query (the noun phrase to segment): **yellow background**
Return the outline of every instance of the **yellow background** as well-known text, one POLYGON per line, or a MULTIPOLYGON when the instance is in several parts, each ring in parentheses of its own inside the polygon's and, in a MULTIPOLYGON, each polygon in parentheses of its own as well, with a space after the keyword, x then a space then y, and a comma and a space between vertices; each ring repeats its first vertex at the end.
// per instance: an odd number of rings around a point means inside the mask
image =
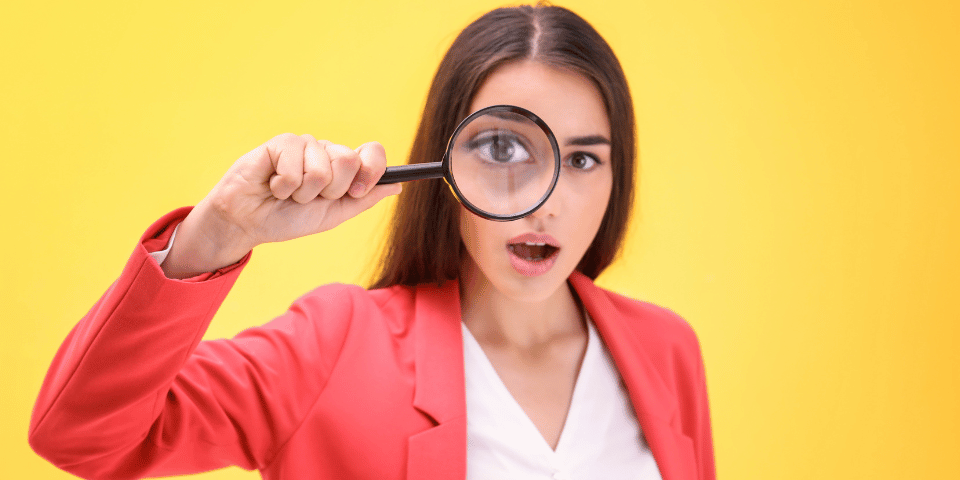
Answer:
MULTIPOLYGON (((609 2, 575 0, 564 3, 590 20, 612 44, 627 72, 638 113, 642 171, 637 212, 625 256, 598 281, 601 285, 669 307, 686 317, 698 332, 705 353, 719 473, 722 479, 842 479, 958 478, 960 441, 960 306, 960 194, 959 3, 953 0, 910 2, 881 0, 749 1, 660 0, 609 2)), ((118 274, 141 232, 162 213, 200 200, 236 158, 279 132, 309 133, 351 145, 379 139, 393 164, 404 162, 434 68, 456 32, 498 2, 352 0, 347 2, 232 2, 219 7, 196 2, 17 2, 0 12, 0 146, 2 153, 0 268, 3 313, 0 478, 70 478, 32 453, 26 442, 29 414, 46 368, 62 338, 118 274)), ((381 207, 329 233, 258 249, 207 335, 226 336, 280 314, 296 296, 327 282, 364 282, 388 210, 381 207)), ((249 478, 257 475, 230 468, 201 478, 249 478)))

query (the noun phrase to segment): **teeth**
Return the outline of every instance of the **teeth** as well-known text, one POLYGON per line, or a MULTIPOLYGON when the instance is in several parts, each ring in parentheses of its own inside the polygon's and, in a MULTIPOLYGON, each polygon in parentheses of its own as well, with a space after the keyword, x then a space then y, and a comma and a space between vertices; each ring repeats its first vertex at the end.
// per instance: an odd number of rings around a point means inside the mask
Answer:
POLYGON ((523 242, 528 246, 543 246, 547 245, 545 243, 533 242, 523 242))

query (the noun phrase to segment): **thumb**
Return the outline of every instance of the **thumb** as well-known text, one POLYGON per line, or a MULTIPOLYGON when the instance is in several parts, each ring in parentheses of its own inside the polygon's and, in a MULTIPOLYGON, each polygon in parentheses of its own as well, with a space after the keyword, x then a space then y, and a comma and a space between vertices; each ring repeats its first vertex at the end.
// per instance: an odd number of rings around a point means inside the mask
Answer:
POLYGON ((359 198, 355 198, 345 195, 333 205, 328 213, 328 218, 332 222, 330 228, 358 215, 364 211, 370 208, 388 196, 397 195, 401 193, 402 187, 400 183, 395 184, 377 185, 373 188, 365 195, 359 198))

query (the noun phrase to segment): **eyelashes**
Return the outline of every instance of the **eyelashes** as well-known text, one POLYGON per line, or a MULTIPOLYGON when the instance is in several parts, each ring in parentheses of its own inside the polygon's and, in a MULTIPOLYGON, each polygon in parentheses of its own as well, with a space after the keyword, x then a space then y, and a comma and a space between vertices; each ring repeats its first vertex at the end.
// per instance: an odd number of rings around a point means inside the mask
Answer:
POLYGON ((522 162, 528 161, 531 156, 523 141, 516 135, 510 132, 502 131, 495 131, 491 132, 487 132, 472 139, 464 146, 468 149, 475 152, 479 157, 488 162, 502 164, 522 162))
POLYGON ((575 169, 585 171, 591 170, 602 163, 596 155, 581 151, 577 151, 570 155, 567 159, 565 163, 575 169))

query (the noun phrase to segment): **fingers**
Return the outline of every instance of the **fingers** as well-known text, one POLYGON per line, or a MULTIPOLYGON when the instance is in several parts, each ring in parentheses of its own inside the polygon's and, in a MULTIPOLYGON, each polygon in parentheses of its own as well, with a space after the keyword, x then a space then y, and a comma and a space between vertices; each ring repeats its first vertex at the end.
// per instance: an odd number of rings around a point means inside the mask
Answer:
POLYGON ((290 199, 301 204, 310 202, 319 197, 330 200, 340 199, 347 194, 354 198, 361 198, 371 192, 386 169, 386 159, 383 147, 378 142, 370 142, 362 145, 355 150, 323 140, 318 141, 310 135, 281 134, 263 145, 265 165, 257 170, 273 170, 267 174, 270 193, 278 200, 290 199))
POLYGON ((303 173, 301 185, 291 194, 291 198, 295 201, 302 204, 314 200, 327 185, 331 182, 333 174, 330 165, 330 161, 325 148, 326 141, 319 142, 310 135, 301 135, 305 141, 303 159, 303 173))
POLYGON ((324 198, 333 200, 338 199, 344 196, 352 184, 361 164, 359 154, 355 151, 346 146, 335 144, 329 144, 325 146, 325 151, 329 158, 329 164, 332 171, 332 178, 329 184, 321 190, 320 195, 324 198))
POLYGON ((353 198, 360 198, 367 194, 376 184, 384 173, 386 168, 386 157, 384 149, 380 143, 376 142, 369 142, 362 145, 356 149, 359 156, 361 165, 348 192, 353 198))
POLYGON ((275 198, 282 200, 287 198, 301 186, 303 175, 303 161, 305 141, 301 137, 291 134, 281 134, 267 143, 267 151, 274 168, 275 174, 269 180, 270 190, 275 198))
POLYGON ((402 192, 402 184, 397 183, 386 185, 376 185, 365 195, 359 198, 344 197, 341 201, 336 204, 336 208, 330 211, 331 218, 328 219, 332 225, 337 225, 360 214, 388 196, 397 195, 402 192))

